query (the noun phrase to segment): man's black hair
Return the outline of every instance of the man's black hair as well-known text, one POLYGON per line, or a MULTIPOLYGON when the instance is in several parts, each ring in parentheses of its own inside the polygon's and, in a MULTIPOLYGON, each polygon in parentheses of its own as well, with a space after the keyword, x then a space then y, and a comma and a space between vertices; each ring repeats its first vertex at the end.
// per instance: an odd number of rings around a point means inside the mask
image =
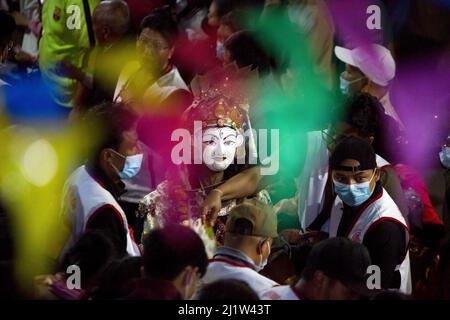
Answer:
POLYGON ((342 107, 335 110, 336 118, 338 122, 344 122, 358 129, 358 130, 362 136, 367 137, 374 136, 378 130, 380 118, 380 111, 384 109, 376 97, 366 93, 358 93, 346 99, 342 107))
POLYGON ((236 62, 239 67, 244 67, 249 66, 253 69, 257 68, 260 73, 263 74, 270 72, 270 59, 262 47, 255 38, 249 31, 239 31, 230 36, 224 43, 226 49, 231 53, 232 59, 236 62))
POLYGON ((3 10, 0 10, 0 48, 3 48, 11 39, 13 33, 16 27, 15 21, 14 19, 10 14, 3 10))
POLYGON ((131 292, 129 284, 133 279, 137 279, 141 277, 142 257, 134 257, 126 256, 124 258, 112 261, 103 272, 99 279, 98 289, 94 292, 94 299, 118 299, 126 297, 131 292))
POLYGON ((199 300, 259 300, 257 293, 245 282, 240 280, 234 279, 229 279, 225 280, 219 280, 206 285, 200 289, 199 294, 197 298, 199 300))
POLYGON ((392 148, 394 148, 396 139, 401 135, 398 125, 393 118, 385 114, 383 106, 377 98, 367 93, 356 93, 348 98, 342 106, 334 110, 334 117, 337 122, 344 122, 354 127, 358 130, 360 135, 366 138, 372 136, 374 137, 373 147, 377 154, 390 161, 394 161, 394 156, 392 148))
POLYGON ((137 117, 135 113, 124 106, 126 105, 107 102, 96 106, 90 109, 86 115, 87 129, 90 134, 95 133, 99 141, 96 141, 94 150, 90 151, 89 159, 93 164, 97 163, 101 151, 106 148, 111 148, 117 150, 123 139, 123 133, 133 128, 137 121, 137 117))
POLYGON ((81 279, 82 283, 89 279, 96 277, 108 266, 110 262, 118 256, 113 243, 107 235, 102 231, 92 229, 94 230, 87 230, 69 250, 64 256, 60 267, 62 272, 66 272, 67 268, 72 265, 75 265, 79 267, 81 271, 81 279))
POLYGON ((262 0, 213 0, 216 4, 216 8, 218 17, 220 18, 224 16, 234 10, 239 8, 240 9, 250 9, 257 10, 261 13, 264 6, 264 1, 262 0))
POLYGON ((153 230, 145 237, 143 242, 144 248, 144 256, 143 258, 144 270, 147 276, 153 278, 171 281, 177 277, 187 266, 198 267, 201 275, 205 274, 208 262, 204 244, 198 235, 190 228, 176 224, 170 224, 162 228, 153 230))
POLYGON ((141 25, 141 32, 146 28, 153 30, 160 33, 168 43, 173 47, 178 36, 178 30, 177 25, 172 16, 169 10, 163 9, 156 9, 153 13, 147 16, 142 20, 141 25))

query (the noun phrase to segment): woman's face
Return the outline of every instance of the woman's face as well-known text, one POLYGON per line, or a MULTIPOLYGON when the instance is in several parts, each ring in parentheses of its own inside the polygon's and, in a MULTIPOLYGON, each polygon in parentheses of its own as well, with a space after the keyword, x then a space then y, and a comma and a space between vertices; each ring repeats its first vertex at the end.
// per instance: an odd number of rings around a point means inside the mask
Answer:
POLYGON ((212 171, 218 172, 226 170, 229 166, 229 165, 233 163, 237 147, 241 145, 243 141, 243 137, 234 129, 227 127, 217 127, 213 128, 209 128, 203 132, 202 140, 203 158, 203 162, 206 166, 206 167, 212 171))
POLYGON ((149 67, 159 73, 163 71, 168 65, 170 59, 173 53, 173 49, 165 38, 160 33, 149 28, 145 28, 141 33, 137 41, 137 46, 138 56, 141 62, 144 66, 149 67))
POLYGON ((217 13, 217 9, 216 2, 213 0, 209 8, 208 16, 208 24, 213 27, 217 27, 219 24, 219 18, 217 13))

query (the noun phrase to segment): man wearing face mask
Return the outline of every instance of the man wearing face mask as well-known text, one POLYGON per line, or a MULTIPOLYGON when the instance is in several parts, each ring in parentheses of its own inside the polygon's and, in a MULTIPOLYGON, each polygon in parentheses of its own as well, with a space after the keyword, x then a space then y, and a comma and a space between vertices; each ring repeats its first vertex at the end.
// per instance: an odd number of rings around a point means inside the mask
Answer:
POLYGON ((341 61, 345 63, 345 70, 340 77, 340 90, 345 95, 350 95, 359 92, 365 92, 378 98, 383 107, 386 114, 394 119, 398 124, 401 130, 405 128, 394 107, 392 106, 389 95, 389 86, 395 75, 396 65, 391 53, 387 48, 377 44, 370 44, 350 49, 336 46, 334 50, 336 57, 341 61))
POLYGON ((278 284, 274 281, 258 273, 264 268, 267 263, 273 238, 277 237, 277 218, 272 208, 256 200, 252 200, 234 207, 231 211, 226 224, 225 241, 225 245, 217 249, 213 257, 210 261, 206 274, 201 281, 201 285, 205 285, 218 280, 231 279, 235 279, 245 281, 256 293, 261 292, 278 284))
POLYGON ((85 230, 94 229, 102 230, 113 242, 118 252, 123 255, 140 256, 140 251, 134 240, 133 230, 129 227, 125 213, 116 200, 124 191, 124 185, 121 179, 129 179, 136 175, 140 169, 143 156, 137 144, 136 125, 136 116, 120 105, 104 104, 93 108, 87 115, 88 126, 94 132, 98 132, 98 128, 102 129, 97 147, 90 153, 90 157, 86 163, 74 171, 65 184, 63 196, 63 208, 62 217, 71 231, 71 237, 65 249, 69 249, 79 238, 85 230))
POLYGON ((364 140, 354 137, 349 137, 342 140, 336 147, 331 155, 330 164, 334 190, 337 196, 332 208, 330 218, 327 224, 330 237, 347 237, 354 241, 362 243, 368 248, 373 265, 377 265, 381 271, 381 286, 385 289, 398 289, 402 292, 407 294, 411 293, 410 269, 408 249, 409 234, 406 221, 395 203, 379 182, 380 174, 377 166, 375 154, 371 146, 364 140))

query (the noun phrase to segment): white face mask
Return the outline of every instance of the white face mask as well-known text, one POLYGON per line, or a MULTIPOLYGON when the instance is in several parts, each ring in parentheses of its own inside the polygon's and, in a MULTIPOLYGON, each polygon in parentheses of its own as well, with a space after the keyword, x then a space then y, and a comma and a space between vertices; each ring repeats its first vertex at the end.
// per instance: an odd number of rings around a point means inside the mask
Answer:
POLYGON ((349 90, 350 84, 351 84, 359 81, 365 78, 363 77, 361 77, 357 79, 350 81, 347 80, 343 78, 343 73, 341 73, 340 78, 340 89, 343 95, 349 95, 350 93, 350 88, 349 90))
POLYGON ((236 151, 236 148, 240 146, 242 142, 242 136, 238 134, 236 130, 228 127, 224 127, 220 128, 217 127, 213 128, 209 128, 203 132, 202 140, 203 152, 203 163, 212 171, 218 172, 226 170, 229 166, 229 165, 233 163, 236 151))
POLYGON ((256 266, 256 271, 258 272, 264 269, 266 266, 268 262, 268 258, 270 255, 271 249, 271 245, 270 247, 269 241, 266 240, 265 242, 268 246, 268 252, 269 252, 266 259, 263 260, 262 255, 262 249, 260 255, 260 264, 256 266))

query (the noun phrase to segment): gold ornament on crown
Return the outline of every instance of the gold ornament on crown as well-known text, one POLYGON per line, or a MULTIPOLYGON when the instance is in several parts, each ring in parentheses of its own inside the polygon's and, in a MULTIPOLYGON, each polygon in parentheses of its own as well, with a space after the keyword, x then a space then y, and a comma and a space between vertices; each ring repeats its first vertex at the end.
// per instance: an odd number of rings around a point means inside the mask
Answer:
POLYGON ((186 120, 191 121, 202 121, 203 128, 212 127, 229 127, 236 130, 242 127, 246 115, 249 111, 250 101, 252 100, 251 93, 253 92, 252 87, 256 82, 258 78, 258 72, 249 67, 239 68, 234 64, 227 65, 229 66, 214 70, 204 75, 196 76, 191 83, 191 89, 194 95, 194 100, 190 107, 186 110, 184 115, 186 120))

